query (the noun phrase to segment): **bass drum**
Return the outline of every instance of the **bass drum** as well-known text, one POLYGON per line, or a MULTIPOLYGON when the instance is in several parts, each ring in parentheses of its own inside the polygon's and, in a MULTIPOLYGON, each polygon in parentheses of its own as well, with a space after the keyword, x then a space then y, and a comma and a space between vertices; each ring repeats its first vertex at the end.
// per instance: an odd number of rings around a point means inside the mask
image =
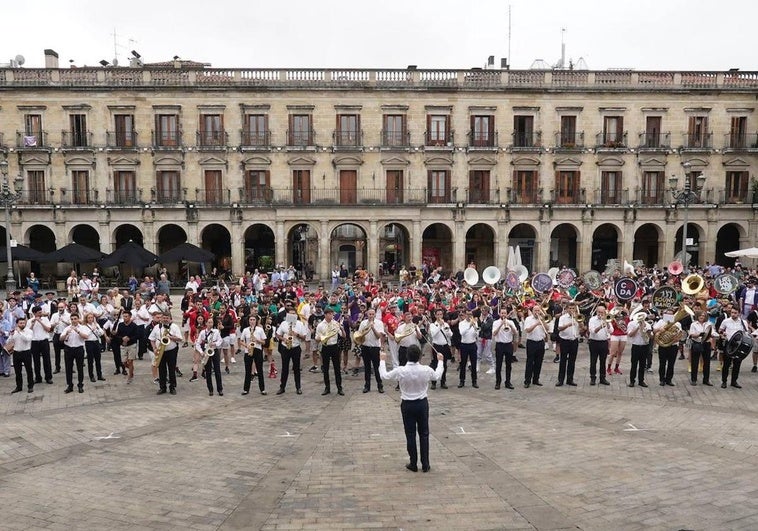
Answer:
POLYGON ((737 330, 727 342, 725 350, 726 355, 733 359, 737 359, 742 360, 752 352, 755 339, 750 335, 741 330, 737 330))

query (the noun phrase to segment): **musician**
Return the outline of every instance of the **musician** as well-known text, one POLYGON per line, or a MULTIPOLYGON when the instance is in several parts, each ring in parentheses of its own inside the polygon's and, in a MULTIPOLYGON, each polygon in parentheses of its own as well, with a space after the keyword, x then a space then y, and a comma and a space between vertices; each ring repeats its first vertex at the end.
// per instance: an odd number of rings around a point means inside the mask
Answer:
POLYGON ((525 320, 523 329, 527 338, 524 386, 527 388, 532 384, 542 386, 540 382, 540 376, 545 350, 545 342, 547 338, 547 331, 544 323, 541 319, 541 310, 539 306, 535 304, 530 310, 528 315, 525 320))
MULTIPOLYGON (((440 389, 447 389, 446 380, 447 366, 448 360, 452 358, 451 348, 452 334, 452 329, 444 319, 444 310, 439 308, 434 311, 435 321, 429 325, 429 331, 433 350, 437 353, 442 353, 443 372, 440 381, 440 389)), ((431 363, 432 369, 436 370, 439 362, 438 356, 434 356, 431 363)), ((437 382, 432 380, 431 388, 436 389, 437 382)))
MULTIPOLYGON (((415 344, 407 350, 408 361, 407 366, 394 367, 389 373, 386 369, 386 353, 382 351, 380 355, 379 372, 383 379, 399 381, 401 396, 401 407, 409 461, 405 468, 416 473, 418 469, 418 456, 416 442, 416 431, 419 435, 422 472, 430 472, 429 451, 429 409, 427 396, 429 380, 436 381, 441 379, 444 366, 438 363, 435 371, 429 367, 419 364, 421 350, 415 344)), ((438 362, 443 360, 444 356, 438 352, 437 357, 438 362)))
POLYGON ((486 374, 494 374, 495 371, 492 353, 492 334, 494 318, 490 312, 490 307, 486 303, 480 306, 478 318, 479 324, 479 337, 477 343, 477 359, 479 363, 484 362, 490 364, 486 374))
POLYGON ((381 343, 385 335, 384 325, 380 319, 376 317, 376 311, 372 308, 366 311, 366 318, 360 324, 357 332, 361 333, 365 332, 364 342, 361 348, 361 354, 364 365, 364 384, 363 393, 370 392, 372 368, 376 380, 379 393, 384 393, 384 389, 381 377, 379 371, 379 358, 381 343))
POLYGON ((588 342, 590 357, 590 385, 596 385, 598 370, 599 368, 599 381, 601 385, 610 385, 610 382, 606 379, 605 365, 609 350, 609 342, 612 329, 607 319, 607 310, 604 303, 598 303, 595 311, 595 315, 588 319, 588 325, 589 337, 588 342))
MULTIPOLYGON (((117 369, 121 366, 122 372, 127 378, 126 384, 131 384, 134 376, 134 360, 137 358, 140 338, 142 337, 142 330, 140 326, 136 324, 132 316, 132 312, 124 311, 122 315, 123 322, 116 322, 111 332, 111 345, 117 369), (124 365, 120 364, 124 359, 124 365)), ((119 374, 118 370, 113 374, 119 374)))
POLYGON ((709 382, 710 368, 711 342, 710 338, 712 334, 712 324, 708 321, 708 317, 706 311, 699 311, 695 314, 696 319, 691 325, 688 334, 691 341, 690 356, 690 377, 692 385, 697 385, 699 367, 701 358, 703 363, 703 384, 707 386, 713 385, 709 382))
POLYGON ((179 344, 183 339, 182 331, 178 325, 172 322, 171 313, 164 313, 161 318, 160 326, 155 326, 148 337, 149 340, 157 357, 159 347, 163 347, 163 354, 158 364, 159 380, 159 391, 156 393, 160 395, 166 393, 167 380, 170 394, 176 395, 176 366, 179 344), (165 336, 168 340, 168 344, 163 346, 161 341, 165 336))
POLYGON ((81 324, 78 313, 71 315, 71 324, 62 332, 61 336, 64 346, 64 357, 67 387, 63 392, 68 393, 73 392, 73 368, 75 362, 76 364, 78 379, 78 392, 83 394, 84 362, 84 349, 85 341, 93 335, 91 329, 81 324))
POLYGON ((321 349, 322 369, 325 387, 322 396, 330 394, 330 387, 329 364, 331 363, 333 368, 338 395, 343 395, 339 340, 344 336, 345 332, 342 324, 334 320, 334 311, 331 307, 327 307, 324 311, 324 320, 317 325, 315 331, 315 339, 321 344, 321 349))
POLYGON ((396 327, 395 337, 398 347, 399 366, 404 366, 407 362, 407 350, 410 346, 415 344, 421 349, 420 340, 423 336, 417 324, 413 322, 413 316, 411 312, 405 312, 401 323, 396 327))
POLYGON ((470 361, 471 371, 472 387, 478 388, 477 379, 477 342, 479 334, 479 325, 477 320, 468 309, 462 311, 462 319, 459 323, 459 329, 461 335, 459 377, 459 383, 458 388, 462 388, 465 384, 466 370, 467 365, 470 361))
MULTIPOLYGON (((730 318, 723 320, 718 330, 725 340, 725 345, 739 329, 749 335, 749 329, 745 320, 740 317, 740 311, 736 308, 731 308, 730 318)), ((732 357, 725 353, 723 362, 722 373, 722 383, 721 388, 726 388, 731 365, 731 386, 739 389, 741 386, 737 381, 739 374, 742 358, 738 357, 732 357)))
MULTIPOLYGON (((198 380, 198 369, 204 353, 204 349, 198 349, 196 345, 200 333, 205 330, 207 321, 206 317, 202 314, 199 313, 193 317, 194 323, 194 332, 191 336, 193 340, 192 342, 193 348, 193 356, 192 375, 189 380, 190 383, 194 382, 198 380)), ((203 372, 206 370, 203 367, 203 372)))
POLYGON ((248 319, 248 326, 242 331, 238 340, 240 349, 244 351, 245 374, 242 395, 247 395, 250 389, 250 385, 253 377, 257 375, 260 393, 266 395, 263 371, 263 346, 267 339, 264 329, 259 324, 258 316, 252 315, 248 319), (255 367, 255 372, 253 375, 253 364, 255 367))
POLYGON ((219 331, 224 342, 222 346, 222 351, 224 359, 225 371, 228 375, 230 373, 229 366, 230 356, 232 363, 237 363, 233 352, 229 353, 236 343, 236 329, 237 319, 236 312, 226 304, 222 303, 219 308, 219 316, 221 319, 221 325, 219 331))
POLYGON ((42 369, 44 366, 45 381, 48 385, 53 383, 49 343, 49 334, 52 329, 48 318, 44 316, 40 306, 34 306, 31 310, 32 318, 27 321, 26 325, 32 332, 31 354, 35 372, 35 383, 42 383, 42 369))
POLYGON ((518 330, 514 322, 508 318, 508 310, 504 307, 500 309, 499 318, 493 322, 492 333, 492 339, 495 345, 495 370, 496 380, 495 389, 499 390, 501 386, 502 374, 502 365, 504 359, 506 364, 505 379, 505 389, 514 389, 511 381, 512 363, 514 348, 514 338, 517 337, 518 330))
MULTIPOLYGON (((324 310, 320 305, 316 305, 309 317, 307 322, 309 331, 309 336, 314 333, 318 326, 324 319, 324 310)), ((319 370, 316 364, 319 358, 319 354, 318 349, 320 345, 315 339, 314 341, 309 341, 306 345, 306 349, 312 346, 313 350, 310 354, 313 364, 308 371, 313 373, 318 372, 319 370)))
POLYGON ((212 377, 215 376, 216 384, 216 390, 219 396, 223 396, 223 388, 222 375, 220 365, 220 350, 223 345, 223 339, 220 334, 221 318, 217 317, 215 320, 211 317, 204 323, 206 328, 199 333, 195 345, 195 351, 199 352, 203 357, 205 350, 209 348, 213 350, 213 355, 208 358, 204 370, 209 396, 213 396, 214 392, 212 377))
POLYGON ((756 286, 756 278, 752 277, 748 277, 745 282, 745 286, 739 291, 738 297, 738 304, 741 311, 741 316, 744 320, 754 308, 758 308, 758 289, 756 286))
POLYGON ((627 339, 627 326, 629 321, 623 306, 614 306, 611 312, 613 318, 611 322, 612 328, 609 350, 609 356, 607 362, 607 375, 615 374, 621 375, 622 371, 619 368, 627 339), (615 365, 612 372, 611 368, 615 359, 615 365))
POLYGON ((580 329, 577 319, 577 308, 575 302, 569 301, 558 319, 558 331, 560 346, 560 357, 558 379, 555 386, 562 386, 565 378, 566 385, 573 386, 577 385, 574 381, 574 375, 580 329))
POLYGON ((26 328, 26 318, 22 316, 16 320, 15 327, 10 333, 6 347, 12 351, 12 358, 16 381, 16 387, 10 394, 22 391, 23 378, 22 371, 22 367, 25 367, 27 378, 27 392, 32 393, 35 382, 32 364, 31 345, 32 347, 32 331, 26 328))
POLYGON ((147 302, 143 302, 141 296, 137 295, 134 300, 134 308, 136 311, 133 315, 133 322, 139 327, 138 345, 138 349, 137 353, 138 359, 142 360, 146 352, 148 352, 148 339, 147 328, 152 324, 152 317, 148 310, 149 307, 147 302))
POLYGON ((295 382, 296 392, 298 395, 302 394, 301 383, 300 365, 302 352, 301 345, 307 336, 307 327, 298 319, 295 308, 290 304, 287 307, 287 312, 285 320, 280 324, 276 331, 276 336, 279 341, 279 351, 282 357, 282 367, 280 383, 280 387, 276 394, 279 395, 285 392, 291 364, 295 382))
POLYGON ((91 329, 92 333, 85 341, 85 351, 87 359, 88 372, 90 381, 94 384, 95 380, 95 372, 97 375, 97 379, 101 381, 106 381, 102 374, 101 361, 101 355, 102 351, 100 342, 105 333, 102 328, 96 320, 94 314, 88 313, 85 318, 83 325, 91 329))
MULTIPOLYGON (((674 372, 674 365, 676 361, 678 352, 678 340, 673 345, 667 346, 658 345, 659 369, 660 386, 675 386, 672 380, 674 372)), ((654 333, 659 333, 668 324, 673 323, 673 310, 667 309, 661 318, 654 324, 653 329, 654 333)), ((674 327, 681 333, 681 327, 679 323, 674 323, 670 325, 674 327)))
POLYGON ((627 336, 632 345, 631 350, 631 362, 629 387, 634 387, 635 383, 635 378, 640 387, 648 387, 644 380, 647 366, 647 355, 651 328, 650 324, 646 321, 648 314, 641 311, 634 314, 627 327, 627 336))
POLYGON ((397 328, 402 321, 403 323, 403 315, 401 306, 395 302, 389 305, 388 310, 382 314, 381 318, 386 334, 388 347, 392 362, 394 367, 401 365, 399 354, 399 346, 395 338, 397 328))

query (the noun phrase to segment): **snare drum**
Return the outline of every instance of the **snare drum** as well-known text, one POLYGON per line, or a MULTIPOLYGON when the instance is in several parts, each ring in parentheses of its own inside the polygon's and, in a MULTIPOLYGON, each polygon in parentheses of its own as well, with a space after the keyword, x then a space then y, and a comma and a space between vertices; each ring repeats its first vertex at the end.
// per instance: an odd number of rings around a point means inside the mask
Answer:
POLYGON ((726 355, 733 359, 737 359, 742 360, 752 352, 755 339, 750 335, 741 330, 737 330, 727 342, 725 351, 726 355))

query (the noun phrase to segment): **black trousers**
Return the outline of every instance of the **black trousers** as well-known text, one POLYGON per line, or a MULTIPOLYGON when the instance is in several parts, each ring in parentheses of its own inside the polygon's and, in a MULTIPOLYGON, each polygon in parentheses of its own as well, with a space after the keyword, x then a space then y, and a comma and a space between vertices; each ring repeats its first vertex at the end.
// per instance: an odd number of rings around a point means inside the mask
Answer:
POLYGON ((731 365, 731 383, 732 385, 736 384, 739 375, 742 359, 738 358, 732 358, 725 354, 722 369, 722 383, 726 383, 729 375, 729 370, 731 365))
POLYGON ((340 351, 338 343, 333 345, 323 345, 321 351, 322 368, 325 390, 330 390, 330 383, 329 366, 331 362, 335 376, 335 382, 338 390, 342 390, 341 359, 340 351))
POLYGON ((44 376, 46 381, 52 380, 52 371, 49 346, 49 342, 48 338, 43 340, 33 340, 31 343, 31 350, 36 383, 41 383, 42 379, 42 371, 44 367, 44 376))
POLYGON ((263 358, 262 349, 258 348, 253 350, 252 355, 248 354, 244 354, 245 376, 243 385, 243 389, 245 392, 249 392, 252 379, 252 367, 255 366, 259 388, 260 392, 265 390, 263 370, 263 358))
POLYGON ((407 347, 401 345, 398 349, 398 355, 399 365, 404 367, 407 363, 407 347))
POLYGON ((501 383, 502 375, 502 364, 505 359, 505 380, 506 384, 510 384, 511 380, 513 351, 513 343, 505 343, 495 342, 495 364, 496 384, 498 387, 501 383))
POLYGON ((111 348, 115 367, 119 372, 123 367, 123 363, 121 353, 121 348, 122 344, 119 339, 113 339, 111 342, 111 348))
POLYGON ((436 351, 432 356, 432 360, 430 364, 432 369, 436 370, 437 366, 439 362, 437 359, 436 352, 443 353, 443 373, 441 379, 441 384, 446 384, 446 380, 447 366, 448 360, 452 358, 450 346, 446 344, 442 345, 434 344, 433 346, 433 350, 436 351))
POLYGON ((178 346, 170 350, 165 350, 162 357, 158 368, 159 372, 159 385, 161 390, 166 390, 167 379, 170 390, 176 388, 176 364, 178 352, 178 346))
POLYGON ((590 365, 589 369, 590 373, 591 381, 596 381, 599 366, 600 379, 601 381, 605 380, 605 367, 606 361, 609 351, 609 340, 594 340, 590 339, 588 343, 590 356, 590 365))
POLYGON ((25 367, 27 378, 27 385, 29 390, 33 389, 35 383, 32 362, 31 350, 24 351, 13 351, 12 358, 16 381, 16 388, 21 389, 23 383, 22 366, 25 367))
POLYGON ((570 382, 574 381, 575 364, 578 350, 578 339, 568 340, 564 339, 560 339, 560 352, 559 365, 558 382, 563 383, 565 377, 565 381, 570 382))
POLYGON ((63 350, 63 344, 60 340, 60 333, 54 333, 52 340, 52 344, 54 353, 55 363, 55 371, 57 372, 61 370, 61 354, 63 350))
POLYGON ((76 364, 78 379, 78 386, 83 387, 84 369, 84 347, 72 347, 64 346, 64 357, 66 381, 68 387, 73 387, 73 371, 74 363, 76 364))
POLYGON ((221 393, 223 389, 221 368, 220 349, 216 349, 214 355, 209 357, 204 370, 205 374, 206 382, 209 393, 214 391, 212 378, 215 374, 216 386, 216 390, 221 393))
POLYGON ((460 352, 461 360, 460 358, 459 377, 460 383, 465 383, 466 375, 467 362, 470 361, 471 371, 471 379, 473 384, 477 384, 477 347, 476 343, 461 343, 460 348, 460 352))
POLYGON ((659 362, 659 378, 661 382, 668 383, 672 382, 674 371, 674 365, 677 358, 678 350, 678 343, 667 347, 663 347, 659 346, 658 352, 659 362))
POLYGON ((361 346, 361 355, 364 365, 364 372, 365 388, 370 389, 371 385, 371 380, 372 370, 373 368, 373 373, 376 380, 378 389, 383 389, 383 384, 379 372, 379 359, 380 347, 371 347, 361 346))
POLYGON ((635 378, 640 383, 644 383, 645 374, 647 366, 647 357, 649 344, 639 345, 632 344, 631 351, 631 360, 630 383, 635 383, 635 378))
POLYGON ((417 465, 418 455, 416 441, 416 433, 418 432, 420 442, 421 462, 423 468, 429 467, 429 408, 427 398, 416 400, 403 400, 401 403, 401 410, 410 464, 417 465))
POLYGON ((89 376, 91 380, 96 374, 98 378, 102 377, 101 357, 102 349, 99 341, 85 341, 85 349, 87 357, 87 364, 89 376), (93 365, 94 367, 94 373, 93 370, 93 365))
POLYGON ((524 380, 525 384, 538 383, 540 376, 542 364, 544 359, 545 345, 544 340, 542 341, 527 340, 526 347, 525 377, 524 380))
POLYGON ((291 361, 296 390, 301 388, 301 371, 300 367, 301 355, 301 347, 298 346, 291 349, 287 349, 282 347, 280 351, 282 359, 281 375, 280 384, 281 389, 286 389, 288 379, 290 370, 290 363, 291 361))
POLYGON ((138 327, 138 347, 137 352, 139 360, 140 358, 141 360, 148 349, 148 338, 146 333, 145 335, 146 327, 142 325, 138 327))
POLYGON ((710 341, 704 342, 698 342, 692 341, 690 357, 691 369, 690 377, 692 382, 697 382, 698 378, 699 366, 700 358, 703 362, 703 382, 709 382, 710 372, 710 368, 711 346, 710 341))

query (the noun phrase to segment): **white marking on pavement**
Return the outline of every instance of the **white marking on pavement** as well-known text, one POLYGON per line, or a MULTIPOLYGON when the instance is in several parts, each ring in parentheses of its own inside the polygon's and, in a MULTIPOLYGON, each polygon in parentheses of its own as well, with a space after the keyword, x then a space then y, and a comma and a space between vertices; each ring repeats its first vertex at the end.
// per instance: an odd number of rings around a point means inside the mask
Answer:
POLYGON ((102 437, 95 437, 96 440, 101 440, 116 439, 120 439, 120 437, 118 436, 114 436, 114 432, 111 432, 108 436, 102 437))
POLYGON ((626 428, 622 431, 654 431, 653 429, 639 428, 630 423, 625 424, 630 428, 626 428))
POLYGON ((461 431, 457 434, 467 434, 467 433, 462 426, 460 426, 457 428, 461 431))
POLYGON ((279 437, 286 437, 284 438, 291 437, 297 437, 297 435, 294 435, 287 431, 285 435, 279 435, 279 437))

